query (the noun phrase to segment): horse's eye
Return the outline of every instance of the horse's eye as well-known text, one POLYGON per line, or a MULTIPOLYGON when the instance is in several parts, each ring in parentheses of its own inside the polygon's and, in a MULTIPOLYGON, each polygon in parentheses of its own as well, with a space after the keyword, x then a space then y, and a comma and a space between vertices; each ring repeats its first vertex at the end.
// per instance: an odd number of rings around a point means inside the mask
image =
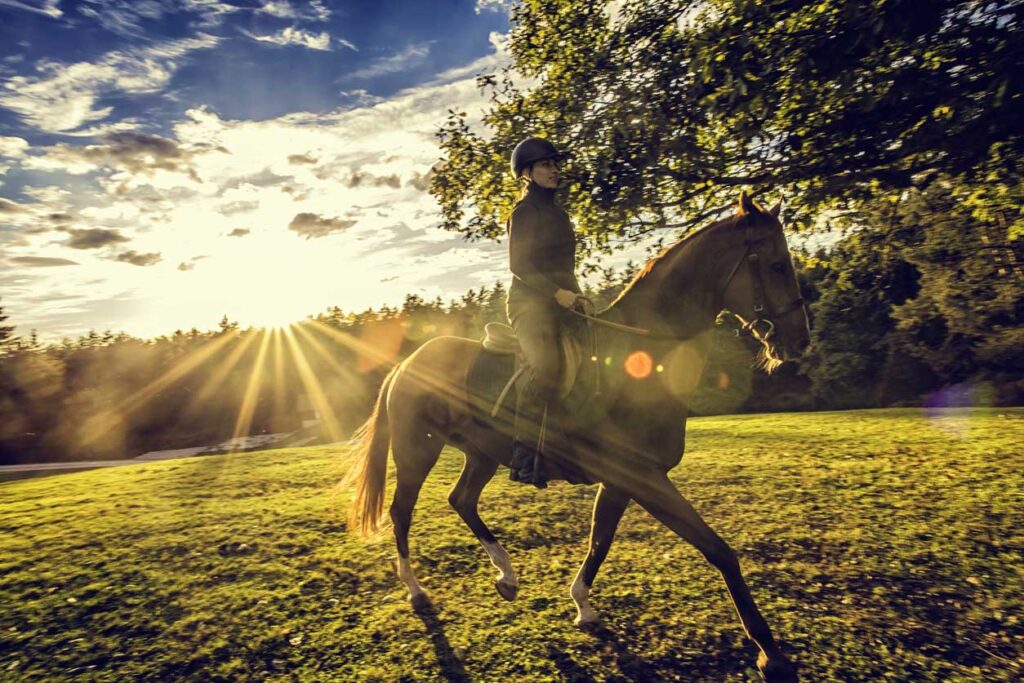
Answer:
POLYGON ((771 264, 771 269, 774 273, 779 274, 783 274, 785 271, 785 264, 781 262, 776 262, 771 264))

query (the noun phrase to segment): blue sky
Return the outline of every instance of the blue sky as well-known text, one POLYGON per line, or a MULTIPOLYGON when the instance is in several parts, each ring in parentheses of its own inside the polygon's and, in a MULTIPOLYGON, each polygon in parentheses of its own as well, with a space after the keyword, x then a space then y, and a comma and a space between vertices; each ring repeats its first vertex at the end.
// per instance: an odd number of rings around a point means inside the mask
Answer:
POLYGON ((504 245, 468 243, 437 228, 437 209, 424 184, 438 154, 433 134, 450 106, 467 110, 474 121, 487 104, 475 87, 474 74, 497 69, 509 60, 502 47, 509 27, 507 5, 499 0, 329 2, 182 0, 0 0, 0 297, 20 335, 37 328, 44 340, 109 328, 149 337, 187 327, 211 328, 223 313, 246 324, 284 323, 336 304, 348 310, 400 302, 405 292, 447 297, 506 277, 504 245))

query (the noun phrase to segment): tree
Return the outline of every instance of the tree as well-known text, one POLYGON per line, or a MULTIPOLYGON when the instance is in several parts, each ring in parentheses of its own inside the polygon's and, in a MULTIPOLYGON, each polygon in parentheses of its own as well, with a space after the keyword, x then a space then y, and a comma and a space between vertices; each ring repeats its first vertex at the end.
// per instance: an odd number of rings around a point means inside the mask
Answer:
POLYGON ((0 355, 2 355, 9 345, 13 343, 16 339, 13 333, 16 327, 12 325, 2 325, 9 317, 4 313, 4 309, 2 305, 0 305, 0 355))
MULTIPOLYGON (((875 407, 880 401, 879 393, 889 355, 890 334, 895 325, 892 315, 892 308, 916 296, 918 289, 918 271, 906 261, 905 249, 918 237, 915 227, 897 223, 887 231, 863 229, 852 233, 836 245, 830 254, 820 253, 816 259, 819 268, 827 263, 827 274, 818 274, 819 299, 811 307, 813 320, 811 349, 804 363, 804 370, 811 380, 813 394, 823 405, 831 407, 875 407)), ((892 225, 895 208, 889 207, 888 212, 862 219, 872 225, 886 219, 892 225)))
POLYGON ((581 231, 582 253, 607 252, 643 233, 668 226, 693 227, 733 202, 738 186, 780 191, 791 199, 790 221, 806 226, 824 209, 849 208, 872 199, 892 197, 909 187, 926 187, 943 173, 952 184, 952 192, 980 216, 1000 215, 1007 233, 1024 232, 1024 192, 1018 160, 1024 150, 1024 78, 1024 8, 1016 1, 900 0, 856 4, 839 0, 701 0, 630 0, 611 22, 605 3, 530 0, 515 4, 510 46, 515 67, 477 79, 493 102, 478 131, 470 127, 464 112, 453 111, 438 133, 443 155, 429 188, 441 205, 445 226, 473 238, 499 238, 514 196, 516 182, 507 171, 507 155, 517 141, 533 133, 547 137, 573 152, 566 166, 568 200, 581 231))
POLYGON ((1024 395, 1024 247, 1020 240, 1008 241, 999 225, 977 220, 969 208, 957 202, 941 184, 935 184, 928 193, 912 194, 904 204, 900 219, 904 226, 919 227, 922 237, 904 256, 920 274, 919 292, 916 297, 896 307, 892 312, 895 328, 892 335, 892 351, 919 361, 943 385, 971 382, 988 382, 995 387, 993 399, 1001 403, 1018 403, 1024 395))

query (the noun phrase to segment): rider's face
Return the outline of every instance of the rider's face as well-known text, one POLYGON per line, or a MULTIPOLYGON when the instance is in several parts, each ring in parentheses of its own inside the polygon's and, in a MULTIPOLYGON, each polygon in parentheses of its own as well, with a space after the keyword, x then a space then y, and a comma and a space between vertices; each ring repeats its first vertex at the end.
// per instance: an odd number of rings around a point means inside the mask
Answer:
POLYGON ((557 189, 560 178, 558 162, 554 159, 544 159, 533 164, 532 169, 528 169, 525 174, 543 188, 550 189, 557 189))

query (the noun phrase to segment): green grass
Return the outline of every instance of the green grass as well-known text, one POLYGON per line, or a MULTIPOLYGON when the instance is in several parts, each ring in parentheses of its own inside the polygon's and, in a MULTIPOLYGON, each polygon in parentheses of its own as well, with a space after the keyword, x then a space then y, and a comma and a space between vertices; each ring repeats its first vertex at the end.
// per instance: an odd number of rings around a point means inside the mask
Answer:
MULTIPOLYGON (((506 604, 492 588, 494 568, 445 499, 462 463, 459 453, 446 451, 422 492, 412 531, 414 565, 438 607, 436 615, 413 614, 391 569, 392 539, 365 544, 346 535, 340 510, 348 499, 332 492, 341 467, 338 451, 318 447, 171 461, 0 484, 0 680, 161 680, 755 680, 756 649, 744 637, 719 575, 692 549, 631 504, 591 597, 606 625, 595 633, 577 632, 567 588, 584 553, 594 487, 554 486, 545 492, 507 482, 505 470, 485 490, 481 513, 510 552, 523 582, 517 601, 506 604)), ((1024 544, 1024 409, 954 411, 932 421, 913 410, 717 417, 691 421, 687 453, 673 478, 710 524, 736 548, 758 605, 807 681, 1019 681, 1024 650, 1022 551, 1024 544)))

